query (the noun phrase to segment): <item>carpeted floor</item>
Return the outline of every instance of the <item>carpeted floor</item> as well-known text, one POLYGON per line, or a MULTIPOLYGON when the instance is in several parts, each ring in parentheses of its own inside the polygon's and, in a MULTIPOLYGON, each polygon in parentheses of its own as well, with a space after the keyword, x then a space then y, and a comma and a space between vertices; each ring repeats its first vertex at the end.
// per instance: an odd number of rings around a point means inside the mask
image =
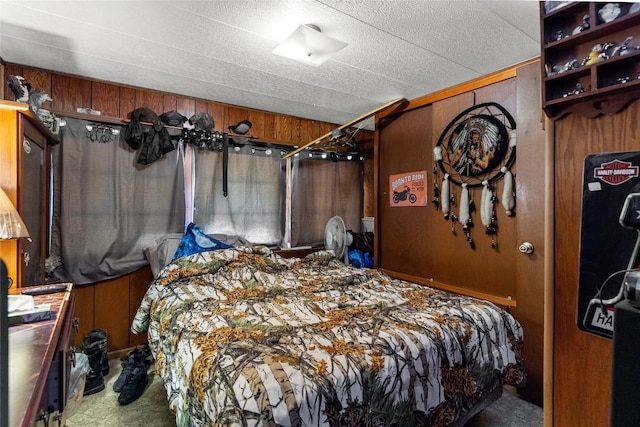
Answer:
MULTIPOLYGON (((153 372, 153 366, 149 371, 149 383, 142 396, 137 400, 126 406, 121 406, 117 400, 119 394, 113 391, 113 384, 119 375, 121 368, 119 359, 112 359, 110 363, 110 372, 105 379, 105 390, 89 396, 85 396, 68 406, 66 412, 68 417, 66 423, 67 427, 105 426, 114 427, 175 427, 175 418, 169 409, 162 379, 153 372)), ((543 425, 543 412, 541 408, 517 397, 515 391, 509 387, 505 387, 502 397, 467 423, 465 427, 539 427, 543 425)))
POLYGON ((153 370, 153 364, 149 371, 149 382, 142 396, 137 400, 127 405, 123 406, 118 403, 118 393, 113 391, 113 385, 121 371, 120 359, 111 359, 110 364, 110 372, 105 379, 105 390, 91 395, 82 397, 77 405, 73 404, 71 408, 72 414, 66 421, 66 427, 108 426, 113 427, 175 427, 176 423, 174 415, 170 412, 162 379, 153 370))

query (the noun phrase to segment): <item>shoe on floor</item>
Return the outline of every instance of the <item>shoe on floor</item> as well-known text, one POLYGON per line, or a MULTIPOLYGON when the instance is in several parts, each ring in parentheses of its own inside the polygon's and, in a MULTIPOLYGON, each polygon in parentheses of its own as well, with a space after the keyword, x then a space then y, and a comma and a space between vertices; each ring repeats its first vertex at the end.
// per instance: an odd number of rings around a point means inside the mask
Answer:
POLYGON ((86 376, 85 388, 82 396, 86 396, 97 393, 105 389, 105 385, 101 371, 98 375, 91 372, 86 376))
POLYGON ((121 392, 118 398, 118 402, 122 405, 126 405, 138 399, 142 394, 148 382, 147 369, 145 365, 135 367, 131 373, 127 376, 121 392))
POLYGON ((147 358, 147 354, 139 349, 136 348, 123 357, 121 360, 122 369, 120 374, 113 385, 113 390, 116 392, 121 392, 127 378, 133 371, 137 367, 142 367, 146 370, 150 364, 147 358))
POLYGON ((90 371, 86 376, 86 381, 83 395, 86 396, 102 391, 105 387, 104 380, 102 373, 102 350, 95 345, 84 350, 89 362, 90 371))

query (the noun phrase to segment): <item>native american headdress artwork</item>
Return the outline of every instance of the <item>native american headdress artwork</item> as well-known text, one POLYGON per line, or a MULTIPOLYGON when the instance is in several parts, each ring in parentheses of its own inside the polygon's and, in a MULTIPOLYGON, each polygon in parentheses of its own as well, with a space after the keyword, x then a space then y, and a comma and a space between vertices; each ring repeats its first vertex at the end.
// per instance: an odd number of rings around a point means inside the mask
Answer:
POLYGON ((501 201, 508 217, 515 215, 515 196, 513 176, 510 169, 515 160, 516 136, 516 125, 514 119, 505 108, 496 103, 490 102, 472 106, 461 113, 450 122, 441 135, 434 149, 434 195, 432 201, 436 209, 441 209, 445 219, 452 221, 452 233, 456 235, 455 226, 456 222, 460 223, 470 247, 475 250, 475 244, 471 236, 472 221, 471 214, 475 208, 470 192, 474 188, 482 188, 481 197, 480 216, 487 235, 491 236, 491 247, 496 248, 497 223, 494 208, 497 199, 494 183, 504 177, 504 185, 501 201), (452 207, 456 205, 455 191, 452 190, 452 184, 461 188, 458 215, 454 213, 452 207), (440 181, 439 172, 443 174, 441 188, 437 187, 440 181))

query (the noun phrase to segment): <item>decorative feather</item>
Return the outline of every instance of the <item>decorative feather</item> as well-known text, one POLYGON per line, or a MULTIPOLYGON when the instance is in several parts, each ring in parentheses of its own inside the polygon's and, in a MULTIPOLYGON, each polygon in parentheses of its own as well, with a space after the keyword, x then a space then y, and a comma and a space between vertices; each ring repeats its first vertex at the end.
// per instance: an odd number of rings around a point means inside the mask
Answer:
POLYGON ((512 216, 515 205, 515 196, 514 189, 513 176, 511 172, 504 166, 501 170, 504 175, 504 184, 502 196, 502 204, 506 212, 507 216, 512 216))
POLYGON ((448 219, 449 214, 450 210, 450 191, 449 187, 450 185, 449 178, 449 174, 445 174, 442 184, 441 199, 441 208, 444 215, 445 219, 448 219))
POLYGON ((442 147, 439 145, 438 145, 434 147, 434 161, 438 162, 443 160, 442 151, 442 147))
POLYGON ((459 215, 459 222, 465 227, 468 225, 470 218, 469 190, 467 184, 463 182, 460 200, 459 215))
POLYGON ((482 181, 483 187, 481 197, 481 206, 480 210, 482 223, 485 227, 489 227, 491 225, 491 221, 493 214, 493 210, 492 191, 489 185, 488 181, 482 181))

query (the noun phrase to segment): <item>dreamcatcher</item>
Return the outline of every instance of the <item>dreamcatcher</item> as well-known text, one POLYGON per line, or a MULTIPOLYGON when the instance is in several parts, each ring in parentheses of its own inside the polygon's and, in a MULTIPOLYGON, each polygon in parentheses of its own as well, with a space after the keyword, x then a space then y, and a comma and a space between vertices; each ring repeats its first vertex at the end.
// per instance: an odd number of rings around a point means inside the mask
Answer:
POLYGON ((456 235, 455 224, 459 222, 471 248, 475 250, 475 244, 471 236, 472 221, 471 216, 475 208, 471 191, 475 188, 481 188, 480 205, 480 216, 486 234, 491 236, 491 247, 496 249, 497 222, 495 212, 496 195, 495 182, 504 177, 504 185, 501 201, 508 216, 514 216, 515 196, 513 176, 509 169, 515 160, 516 144, 516 126, 513 118, 506 109, 496 103, 490 102, 472 106, 455 117, 444 130, 434 148, 434 194, 432 202, 437 209, 441 209, 445 219, 452 221, 452 233, 456 235), (453 211, 456 201, 452 185, 461 187, 458 216, 453 211), (440 180, 439 171, 443 174, 440 188, 440 180))

